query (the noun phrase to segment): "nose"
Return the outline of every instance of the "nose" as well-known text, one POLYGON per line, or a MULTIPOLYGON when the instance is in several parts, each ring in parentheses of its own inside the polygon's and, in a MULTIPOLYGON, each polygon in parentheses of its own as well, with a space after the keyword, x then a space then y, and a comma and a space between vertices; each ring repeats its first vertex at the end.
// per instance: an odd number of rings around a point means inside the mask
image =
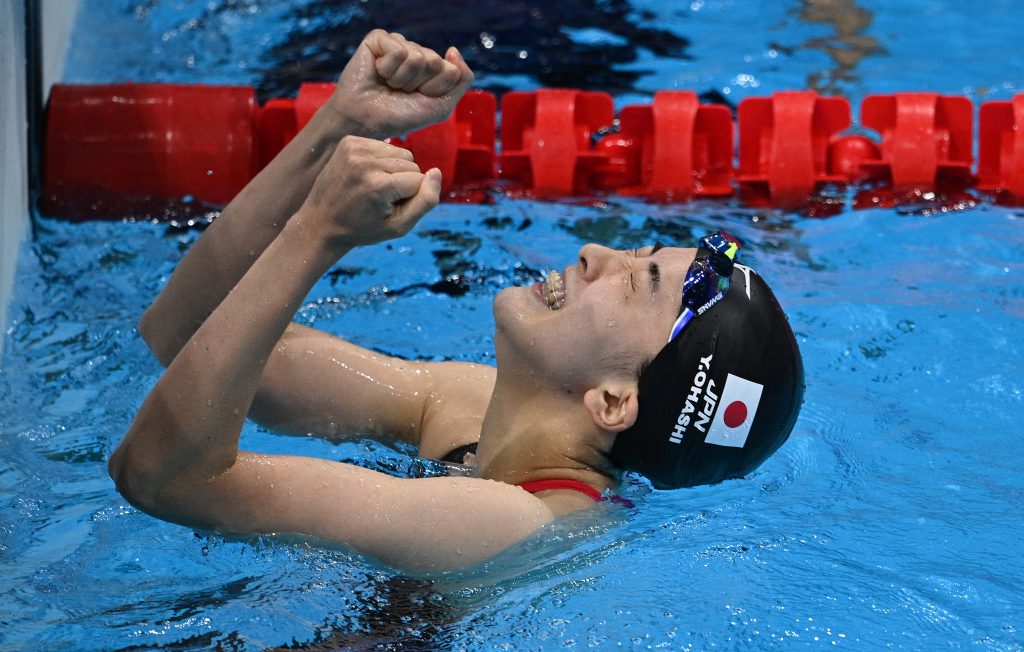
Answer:
POLYGON ((587 281, 592 281, 600 277, 609 266, 620 253, 612 249, 596 244, 590 243, 583 246, 579 253, 579 263, 580 277, 587 281))

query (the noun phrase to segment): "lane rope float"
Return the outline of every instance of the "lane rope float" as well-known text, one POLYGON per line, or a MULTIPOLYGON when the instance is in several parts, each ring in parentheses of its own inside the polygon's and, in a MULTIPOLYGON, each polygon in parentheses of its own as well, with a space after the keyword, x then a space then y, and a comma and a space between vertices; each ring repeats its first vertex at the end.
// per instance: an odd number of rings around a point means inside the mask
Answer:
MULTIPOLYGON (((694 198, 739 195, 749 205, 796 209, 813 206, 827 185, 857 185, 853 208, 898 204, 902 198, 937 192, 955 195, 973 188, 1006 203, 1024 203, 1024 92, 1007 101, 985 101, 978 112, 977 166, 974 160, 974 105, 968 97, 915 92, 865 96, 860 107, 860 125, 853 124, 849 100, 810 91, 784 91, 740 101, 735 117, 727 105, 701 104, 693 91, 658 91, 648 105, 627 105, 616 115, 611 94, 569 89, 544 89, 507 93, 501 98, 500 119, 494 94, 470 90, 447 121, 391 140, 411 150, 422 169, 441 168, 447 201, 482 202, 493 192, 541 198, 597 196, 610 193, 680 203, 694 198)), ((176 198, 188 196, 213 205, 224 205, 293 138, 334 91, 333 83, 303 83, 295 99, 273 99, 259 106, 252 87, 127 83, 99 85, 55 85, 51 91, 45 145, 43 211, 53 216, 73 217, 100 200, 118 195, 176 198)), ((831 213, 844 208, 831 201, 831 213)))

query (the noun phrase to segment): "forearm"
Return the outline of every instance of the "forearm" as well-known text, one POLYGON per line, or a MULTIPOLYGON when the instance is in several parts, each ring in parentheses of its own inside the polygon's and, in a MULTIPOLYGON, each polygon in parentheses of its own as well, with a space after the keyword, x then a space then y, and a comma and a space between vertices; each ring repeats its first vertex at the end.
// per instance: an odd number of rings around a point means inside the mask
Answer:
POLYGON ((161 293, 145 313, 140 323, 140 332, 158 359, 166 366, 281 231, 290 218, 298 210, 341 138, 350 133, 353 127, 326 106, 316 113, 310 122, 265 169, 260 172, 226 208, 184 257, 161 293))
POLYGON ((344 69, 333 96, 283 151, 235 198, 186 255, 157 299, 141 318, 140 333, 162 363, 167 365, 272 241, 304 201, 343 136, 381 137, 412 131, 447 118, 473 81, 473 75, 457 50, 451 47, 444 58, 399 36, 376 30, 368 34, 344 69))
POLYGON ((353 247, 400 237, 438 203, 442 178, 436 169, 421 174, 407 151, 379 141, 348 136, 339 143, 296 212, 179 351, 138 412, 123 442, 111 457, 109 469, 123 494, 142 508, 160 513, 165 508, 180 515, 183 504, 202 496, 204 484, 235 465, 239 435, 267 363, 301 301, 330 266, 353 247))
POLYGON ((347 248, 328 244, 328 239, 298 215, 289 222, 177 355, 141 407, 124 441, 111 459, 111 470, 124 492, 153 509, 152 496, 179 481, 192 482, 207 480, 231 467, 237 454, 238 437, 255 393, 264 366, 298 306, 314 283, 347 248), (131 480, 145 486, 125 487, 124 470, 132 466, 131 480))

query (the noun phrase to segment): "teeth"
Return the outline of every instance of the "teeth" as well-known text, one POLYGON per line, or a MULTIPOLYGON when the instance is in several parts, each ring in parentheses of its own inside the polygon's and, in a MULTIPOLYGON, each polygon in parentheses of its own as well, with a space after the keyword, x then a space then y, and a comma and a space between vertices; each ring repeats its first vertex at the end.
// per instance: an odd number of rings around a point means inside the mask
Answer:
POLYGON ((563 280, 560 274, 556 271, 552 270, 547 274, 542 288, 544 297, 548 305, 551 310, 558 310, 564 305, 565 299, 565 288, 563 280))

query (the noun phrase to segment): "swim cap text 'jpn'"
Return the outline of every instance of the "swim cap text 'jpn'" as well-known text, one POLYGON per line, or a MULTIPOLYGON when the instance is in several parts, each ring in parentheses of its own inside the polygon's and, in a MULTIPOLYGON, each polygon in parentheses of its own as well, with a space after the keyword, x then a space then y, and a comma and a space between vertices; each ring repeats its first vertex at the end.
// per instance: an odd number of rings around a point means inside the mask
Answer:
POLYGON ((796 421, 804 392, 804 375, 801 356, 787 318, 764 280, 750 268, 735 264, 727 295, 690 323, 682 333, 666 345, 642 373, 639 382, 639 413, 634 426, 618 434, 611 452, 611 460, 618 468, 640 472, 659 490, 718 483, 753 471, 786 441, 796 421))

